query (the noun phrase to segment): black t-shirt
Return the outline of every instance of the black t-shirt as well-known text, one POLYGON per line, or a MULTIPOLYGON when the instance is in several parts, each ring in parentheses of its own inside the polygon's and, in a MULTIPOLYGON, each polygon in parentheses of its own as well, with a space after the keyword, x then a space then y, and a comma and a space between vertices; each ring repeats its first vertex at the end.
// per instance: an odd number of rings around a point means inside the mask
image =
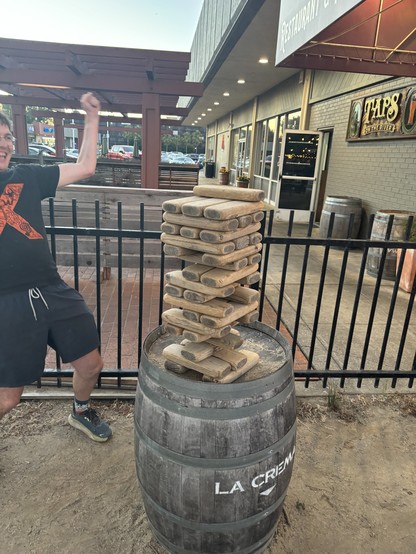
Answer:
POLYGON ((55 264, 50 252, 41 211, 41 199, 55 196, 57 186, 59 179, 59 169, 58 165, 50 166, 29 165, 17 165, 7 170, 0 172, 0 294, 23 290, 35 287, 40 287, 61 282, 55 264))

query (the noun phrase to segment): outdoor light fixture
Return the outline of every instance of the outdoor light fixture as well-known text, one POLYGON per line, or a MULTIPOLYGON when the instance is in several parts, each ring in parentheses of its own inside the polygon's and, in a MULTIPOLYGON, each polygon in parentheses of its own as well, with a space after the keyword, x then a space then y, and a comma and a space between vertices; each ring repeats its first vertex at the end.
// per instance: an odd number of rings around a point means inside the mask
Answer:
POLYGON ((65 86, 55 85, 47 84, 43 84, 25 83, 16 83, 17 85, 24 86, 38 87, 43 88, 62 89, 68 89, 71 87, 65 86))
POLYGON ((263 57, 259 59, 259 63, 266 64, 267 64, 269 60, 268 59, 267 57, 263 57))
POLYGON ((237 83, 240 84, 245 84, 245 80, 243 79, 238 79, 237 83))

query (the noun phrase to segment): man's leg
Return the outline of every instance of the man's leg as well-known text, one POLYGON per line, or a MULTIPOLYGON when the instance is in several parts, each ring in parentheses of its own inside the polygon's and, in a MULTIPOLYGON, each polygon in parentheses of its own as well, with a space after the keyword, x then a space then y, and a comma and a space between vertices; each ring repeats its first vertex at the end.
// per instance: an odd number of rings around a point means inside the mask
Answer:
POLYGON ((112 434, 111 428, 105 422, 101 421, 95 410, 92 409, 89 402, 91 393, 94 388, 103 365, 102 359, 97 348, 88 354, 70 363, 74 368, 73 386, 74 392, 74 405, 72 413, 69 415, 68 422, 74 427, 82 431, 93 440, 99 442, 105 442, 112 434))
POLYGON ((23 387, 18 387, 14 388, 0 388, 0 419, 7 413, 19 404, 22 392, 23 392, 23 387))

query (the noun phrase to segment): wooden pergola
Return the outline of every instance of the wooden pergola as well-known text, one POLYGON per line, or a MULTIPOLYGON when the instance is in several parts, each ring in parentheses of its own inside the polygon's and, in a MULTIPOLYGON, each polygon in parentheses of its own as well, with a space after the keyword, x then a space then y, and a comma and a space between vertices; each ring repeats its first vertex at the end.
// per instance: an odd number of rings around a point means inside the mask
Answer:
MULTIPOLYGON (((12 106, 14 130, 16 137, 16 153, 27 154, 28 145, 26 119, 26 106, 45 108, 43 114, 54 119, 56 150, 61 153, 64 148, 63 119, 73 117, 62 109, 80 109, 79 99, 84 92, 91 91, 99 98, 103 112, 118 113, 117 122, 142 124, 142 187, 157 188, 161 145, 161 122, 169 123, 168 119, 161 119, 162 116, 177 116, 173 123, 178 126, 189 111, 185 108, 177 108, 179 96, 199 97, 203 95, 203 84, 185 81, 190 61, 190 53, 40 42, 0 38, 0 89, 12 95, 2 97, 4 103, 12 106), (129 113, 142 114, 141 119, 128 117, 129 113)), ((102 121, 114 121, 114 117, 101 116, 102 121)), ((79 143, 83 140, 80 132, 79 143)))

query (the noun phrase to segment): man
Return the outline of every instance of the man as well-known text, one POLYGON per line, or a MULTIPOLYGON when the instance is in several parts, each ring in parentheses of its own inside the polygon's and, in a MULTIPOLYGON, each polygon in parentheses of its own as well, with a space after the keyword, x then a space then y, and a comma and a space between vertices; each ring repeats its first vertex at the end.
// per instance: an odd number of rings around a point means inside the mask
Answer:
POLYGON ((33 164, 9 166, 13 151, 14 139, 9 120, 0 112, 0 419, 19 403, 24 386, 36 381, 42 375, 48 344, 58 352, 65 363, 71 363, 74 369, 73 385, 74 393, 73 409, 68 420, 72 426, 82 431, 95 441, 106 442, 112 433, 111 429, 90 406, 90 396, 103 365, 98 349, 99 339, 93 316, 79 293, 64 283, 60 277, 49 249, 41 211, 41 200, 55 195, 56 187, 62 187, 93 175, 96 167, 96 148, 98 133, 100 103, 91 92, 81 97, 81 107, 86 111, 84 137, 77 163, 42 166, 33 164))

